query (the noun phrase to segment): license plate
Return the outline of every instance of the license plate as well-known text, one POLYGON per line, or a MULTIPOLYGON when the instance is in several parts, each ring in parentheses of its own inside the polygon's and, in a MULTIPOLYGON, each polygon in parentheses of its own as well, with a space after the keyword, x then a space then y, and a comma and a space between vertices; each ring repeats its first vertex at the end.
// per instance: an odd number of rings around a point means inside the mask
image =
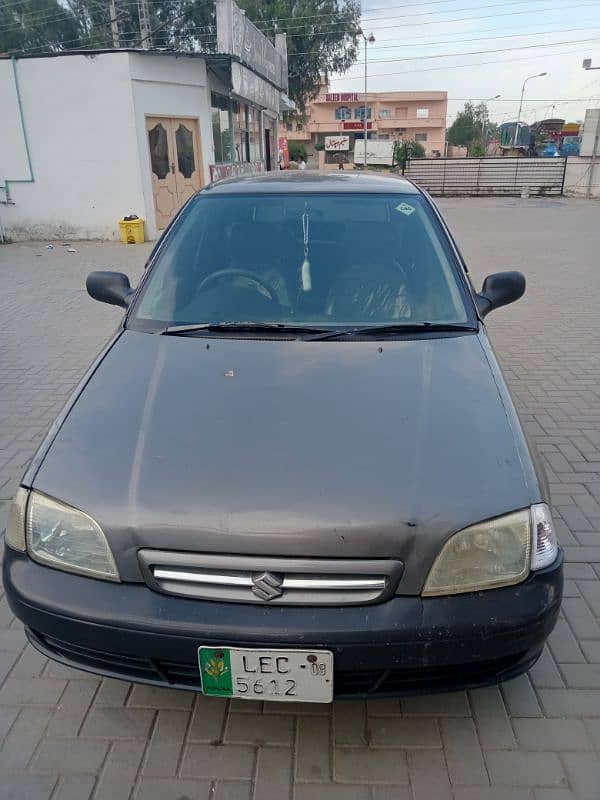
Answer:
POLYGON ((314 650, 274 650, 199 646, 198 655, 202 691, 205 695, 258 700, 327 703, 333 700, 333 655, 330 651, 314 650))

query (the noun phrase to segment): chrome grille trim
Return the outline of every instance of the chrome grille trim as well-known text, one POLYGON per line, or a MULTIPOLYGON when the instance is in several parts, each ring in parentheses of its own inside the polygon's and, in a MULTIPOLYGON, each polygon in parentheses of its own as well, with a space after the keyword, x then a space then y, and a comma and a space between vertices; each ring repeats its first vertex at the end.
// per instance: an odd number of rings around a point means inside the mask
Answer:
POLYGON ((404 566, 400 561, 381 559, 338 559, 284 558, 205 554, 143 549, 138 554, 140 566, 147 584, 156 591, 191 598, 224 602, 261 603, 272 605, 353 605, 380 602, 392 595, 396 589, 404 566))
MULTIPOLYGON (((282 589, 304 589, 327 590, 348 589, 355 590, 384 589, 386 584, 386 577, 360 578, 351 579, 341 578, 298 578, 284 577, 282 584, 282 589)), ((193 583, 205 583, 229 586, 242 586, 253 587, 253 582, 250 576, 223 575, 207 573, 195 573, 154 567, 153 572, 154 578, 158 580, 176 580, 193 583)))

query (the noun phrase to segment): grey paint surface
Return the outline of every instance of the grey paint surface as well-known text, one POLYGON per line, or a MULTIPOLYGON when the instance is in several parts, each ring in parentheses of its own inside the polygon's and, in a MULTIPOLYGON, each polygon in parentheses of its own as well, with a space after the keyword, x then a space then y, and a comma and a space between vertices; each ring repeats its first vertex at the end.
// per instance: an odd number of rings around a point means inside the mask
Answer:
POLYGON ((418 594, 442 540, 468 524, 524 507, 540 499, 540 492, 509 397, 502 399, 488 359, 496 366, 485 334, 379 342, 319 342, 167 337, 127 330, 113 345, 64 422, 35 479, 34 487, 89 512, 108 534, 123 580, 141 580, 136 553, 142 547, 210 552, 293 556, 399 558, 407 563, 399 591, 418 594))

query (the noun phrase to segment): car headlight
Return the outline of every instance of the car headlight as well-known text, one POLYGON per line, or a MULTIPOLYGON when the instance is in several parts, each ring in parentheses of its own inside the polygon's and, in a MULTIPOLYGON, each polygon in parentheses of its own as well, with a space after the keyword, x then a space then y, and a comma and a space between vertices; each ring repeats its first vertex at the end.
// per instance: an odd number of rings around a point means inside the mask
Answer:
POLYGON ((444 544, 431 569, 422 592, 422 596, 450 595, 516 584, 524 580, 531 570, 541 569, 553 563, 558 553, 558 546, 549 508, 546 504, 536 504, 530 508, 471 526, 455 534, 444 544))
POLYGON ((26 551, 25 528, 25 516, 28 497, 29 493, 27 489, 19 486, 9 508, 5 536, 5 543, 14 549, 22 551, 26 551))
POLYGON ((34 491, 30 494, 27 510, 26 528, 27 550, 33 559, 45 565, 67 571, 118 582, 119 576, 112 553, 105 536, 99 525, 89 516, 83 512, 40 493, 34 491))
POLYGON ((558 554, 558 543, 550 509, 546 503, 533 505, 531 509, 532 531, 533 542, 531 560, 531 570, 538 570, 551 565, 555 560, 558 554))

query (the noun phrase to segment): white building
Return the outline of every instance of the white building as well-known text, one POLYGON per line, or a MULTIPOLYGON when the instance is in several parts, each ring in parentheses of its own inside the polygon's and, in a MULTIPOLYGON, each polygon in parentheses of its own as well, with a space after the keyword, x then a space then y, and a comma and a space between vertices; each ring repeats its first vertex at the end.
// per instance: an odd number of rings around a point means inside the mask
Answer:
POLYGON ((207 182, 229 175, 277 168, 277 122, 279 111, 287 106, 287 61, 284 36, 272 45, 230 0, 217 0, 218 55, 129 50, 71 52, 32 57, 0 58, 0 105, 3 120, 0 130, 0 220, 7 236, 14 239, 81 238, 118 239, 118 219, 132 213, 145 219, 146 238, 155 239, 185 201, 207 182))

